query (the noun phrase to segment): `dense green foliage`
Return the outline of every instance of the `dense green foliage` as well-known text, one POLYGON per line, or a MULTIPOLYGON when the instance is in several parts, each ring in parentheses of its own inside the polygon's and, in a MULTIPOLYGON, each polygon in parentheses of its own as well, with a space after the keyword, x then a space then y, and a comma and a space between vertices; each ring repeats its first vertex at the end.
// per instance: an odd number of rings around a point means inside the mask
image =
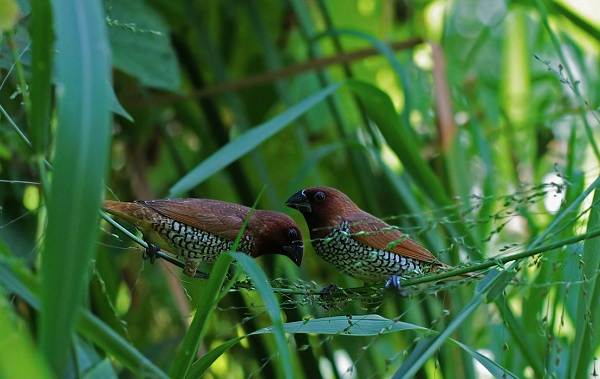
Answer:
POLYGON ((600 254, 599 132, 600 7, 592 2, 458 0, 454 1, 296 0, 279 1, 93 0, 0 0, 0 377, 72 378, 157 377, 433 378, 522 377, 586 378, 596 374, 595 358, 600 346, 600 254), (210 279, 192 279, 182 276, 179 268, 159 259, 154 265, 142 259, 144 243, 129 224, 117 225, 99 210, 103 197, 125 200, 185 196, 221 199, 289 213, 304 230, 306 249, 301 269, 280 256, 253 259, 234 251, 222 255, 215 265, 200 267, 210 279), (285 199, 303 186, 330 185, 345 191, 363 208, 405 231, 458 271, 404 279, 402 294, 366 285, 341 274, 321 260, 311 249, 304 219, 284 206, 285 199), (454 274, 483 269, 480 277, 458 279, 454 274), (319 290, 331 282, 343 287, 323 295, 319 290))

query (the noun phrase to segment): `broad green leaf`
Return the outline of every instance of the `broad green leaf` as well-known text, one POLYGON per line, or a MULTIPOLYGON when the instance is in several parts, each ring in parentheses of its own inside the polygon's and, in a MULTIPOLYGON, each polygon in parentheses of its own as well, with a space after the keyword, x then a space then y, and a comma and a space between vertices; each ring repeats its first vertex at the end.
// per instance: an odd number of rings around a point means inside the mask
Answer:
POLYGON ((144 0, 129 0, 127 1, 112 1, 108 3, 107 14, 109 22, 109 35, 113 56, 113 63, 115 67, 137 78, 145 85, 156 88, 174 91, 178 90, 180 86, 180 75, 176 56, 169 39, 169 29, 160 16, 144 0))
POLYGON ((246 254, 237 253, 231 253, 234 258, 240 265, 253 282, 258 292, 261 296, 265 304, 268 313, 272 322, 271 332, 274 333, 279 355, 284 372, 286 378, 293 378, 292 363, 291 356, 287 340, 286 341, 279 304, 274 294, 270 284, 266 276, 255 260, 246 254))
POLYGON ((305 99, 272 119, 249 130, 224 146, 219 150, 194 168, 186 175, 170 188, 168 197, 176 197, 198 185, 215 173, 223 169, 261 144, 283 129, 303 114, 335 92, 340 88, 341 84, 333 84, 305 99))
POLYGON ((103 9, 100 1, 55 0, 52 2, 58 54, 56 58, 57 72, 57 129, 55 146, 53 178, 48 201, 48 224, 42 258, 42 311, 40 317, 40 346, 52 368, 59 376, 64 371, 68 350, 57 346, 70 346, 77 314, 86 284, 86 274, 95 250, 95 243, 98 232, 98 209, 101 203, 111 129, 110 92, 106 83, 111 81, 111 69, 103 9))
MULTIPOLYGON (((376 336, 384 334, 410 330, 428 332, 434 333, 434 331, 420 326, 404 322, 387 319, 376 314, 370 314, 368 315, 340 316, 327 317, 309 320, 285 323, 282 325, 284 332, 292 334, 305 334, 309 333, 313 334, 334 335, 357 336, 376 336)), ((208 353, 193 364, 189 373, 189 377, 198 377, 202 375, 218 357, 244 338, 254 335, 276 333, 278 326, 273 325, 269 327, 261 329, 244 336, 230 339, 208 353)))
MULTIPOLYGON (((369 314, 367 315, 343 316, 337 316, 285 323, 283 327, 286 333, 296 334, 299 333, 308 333, 332 335, 371 336, 409 330, 431 332, 433 330, 416 325, 400 321, 391 320, 376 314, 369 314)), ((253 334, 273 333, 273 326, 256 331, 253 334)))

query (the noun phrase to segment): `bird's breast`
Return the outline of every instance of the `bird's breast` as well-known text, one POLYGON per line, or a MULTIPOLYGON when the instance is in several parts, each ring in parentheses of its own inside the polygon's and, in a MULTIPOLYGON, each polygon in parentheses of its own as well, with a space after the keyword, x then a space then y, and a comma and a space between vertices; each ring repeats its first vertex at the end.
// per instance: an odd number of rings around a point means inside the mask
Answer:
POLYGON ((421 262, 413 259, 401 256, 392 252, 374 248, 363 244, 353 238, 350 230, 349 223, 344 221, 323 238, 316 239, 313 243, 315 250, 318 255, 329 263, 334 265, 341 271, 356 278, 366 281, 381 281, 385 280, 392 275, 401 275, 409 273, 417 273, 421 272, 421 262))
MULTIPOLYGON (((196 259, 208 263, 214 262, 218 257, 221 252, 230 250, 234 241, 222 238, 216 235, 190 226, 167 217, 160 216, 152 224, 152 229, 163 241, 156 241, 168 251, 189 259, 196 259)), ((254 248, 254 241, 247 237, 242 239, 238 250, 248 253, 254 248)))

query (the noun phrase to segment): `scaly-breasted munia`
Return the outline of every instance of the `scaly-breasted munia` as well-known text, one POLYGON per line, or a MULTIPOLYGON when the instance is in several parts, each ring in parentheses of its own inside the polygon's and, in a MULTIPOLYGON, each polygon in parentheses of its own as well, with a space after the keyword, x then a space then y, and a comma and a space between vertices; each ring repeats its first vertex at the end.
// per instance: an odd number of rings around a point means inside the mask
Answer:
POLYGON ((314 249, 319 256, 342 272, 351 276, 368 282, 387 281, 386 286, 399 287, 399 278, 406 273, 419 273, 432 268, 445 266, 428 250, 382 220, 360 209, 347 195, 336 189, 328 187, 313 187, 298 191, 287 200, 286 205, 298 210, 303 214, 308 226, 314 249))
MULTIPOLYGON (((107 201, 103 204, 107 211, 119 218, 131 223, 141 230, 146 240, 168 252, 183 257, 185 264, 184 273, 193 277, 200 262, 213 263, 221 252, 230 250, 243 225, 250 208, 240 205, 222 201, 206 199, 173 199, 127 202, 107 201)), ((300 266, 303 254, 303 243, 300 230, 292 219, 283 213, 260 210, 255 210, 250 217, 237 249, 254 257, 272 254, 280 254, 289 257, 296 265, 300 266)))

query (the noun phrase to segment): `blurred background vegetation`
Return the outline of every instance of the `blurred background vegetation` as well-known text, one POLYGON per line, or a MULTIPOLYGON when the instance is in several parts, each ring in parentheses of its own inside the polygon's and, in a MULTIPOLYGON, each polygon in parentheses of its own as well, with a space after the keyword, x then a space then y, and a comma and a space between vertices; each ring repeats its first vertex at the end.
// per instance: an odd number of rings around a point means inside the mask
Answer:
POLYGON ((600 155, 595 139, 598 135, 600 4, 591 1, 419 0, 203 1, 167 0, 89 1, 0 0, 0 240, 0 377, 192 377, 235 378, 243 377, 354 378, 405 377, 434 378, 527 377, 583 378, 597 375, 595 358, 600 342, 599 280, 600 242, 594 239, 569 244, 560 242, 599 228, 600 212, 593 199, 600 155), (251 206, 264 186, 258 207, 287 212, 299 222, 308 242, 308 232, 300 215, 283 207, 285 199, 301 187, 320 184, 337 187, 350 195, 360 206, 420 240, 445 262, 460 266, 557 242, 557 249, 493 269, 483 280, 409 286, 405 298, 372 288, 323 299, 317 290, 330 283, 352 288, 363 284, 340 274, 317 257, 308 243, 300 270, 287 259, 257 259, 274 290, 263 285, 251 262, 238 261, 251 280, 240 277, 215 305, 222 276, 212 275, 210 281, 182 278, 178 268, 161 261, 151 265, 141 259, 143 248, 97 215, 102 197, 126 200, 184 196, 222 199, 251 206), (273 324, 277 332, 286 331, 287 344, 267 333, 236 339, 273 324), (294 333, 294 323, 305 322, 311 333, 294 333), (331 316, 329 328, 313 321, 331 316))

